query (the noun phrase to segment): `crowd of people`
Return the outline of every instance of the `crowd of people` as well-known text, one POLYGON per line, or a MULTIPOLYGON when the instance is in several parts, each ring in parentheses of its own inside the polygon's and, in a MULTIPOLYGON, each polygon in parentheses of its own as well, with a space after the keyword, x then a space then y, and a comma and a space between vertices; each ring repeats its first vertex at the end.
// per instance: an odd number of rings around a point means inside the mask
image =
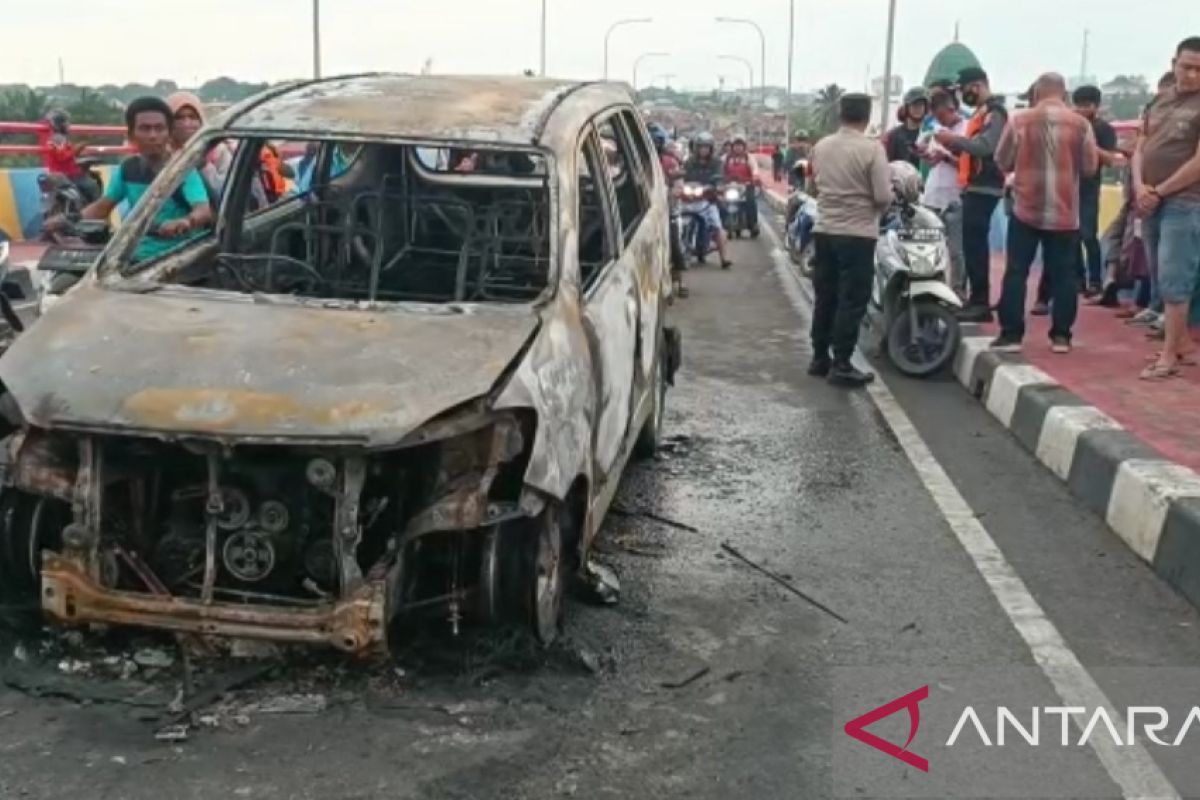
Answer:
MULTIPOLYGON (((112 170, 106 186, 99 187, 91 173, 81 168, 78 160, 87 153, 87 144, 72 142, 69 116, 62 110, 51 110, 46 121, 52 133, 43 149, 43 163, 49 173, 60 175, 75 183, 88 203, 80 213, 81 219, 106 220, 119 206, 133 207, 172 158, 180 154, 205 123, 205 105, 191 92, 177 92, 167 97, 148 96, 135 99, 125 109, 126 136, 134 152, 112 170)), ((167 199, 148 233, 140 241, 133 257, 140 262, 176 246, 180 240, 212 224, 213 211, 235 160, 232 146, 220 141, 208 149, 199 168, 189 171, 176 191, 167 199)), ((268 205, 291 191, 295 185, 277 149, 268 143, 259 154, 255 180, 250 187, 250 204, 256 208, 268 205)), ((64 229, 71 221, 58 217, 44 221, 48 229, 64 229)))
POLYGON ((893 198, 884 188, 889 162, 909 162, 926 176, 923 203, 943 217, 950 245, 951 283, 966 297, 961 320, 990 323, 998 310, 1000 332, 991 345, 996 351, 1020 351, 1025 333, 1028 273, 1040 254, 1043 272, 1031 314, 1051 316, 1050 345, 1054 353, 1070 353, 1080 294, 1096 306, 1120 306, 1120 292, 1133 289, 1137 308, 1119 311, 1131 323, 1151 327, 1150 337, 1163 342, 1140 377, 1166 381, 1197 362, 1187 320, 1200 276, 1200 36, 1181 42, 1154 99, 1147 105, 1135 147, 1122 153, 1114 128, 1099 115, 1104 97, 1096 86, 1083 86, 1068 94, 1065 78, 1054 72, 1043 74, 1028 91, 1028 109, 1010 112, 981 67, 964 68, 955 83, 946 82, 908 92, 898 113, 899 122, 879 143, 866 137, 871 101, 866 95, 848 94, 840 102, 841 130, 817 143, 810 162, 822 212, 816 228, 812 373, 854 386, 873 379, 848 363, 869 295, 873 249, 880 217, 893 198), (1099 227, 1102 168, 1125 168, 1126 201, 1119 217, 1101 236, 1099 227), (992 221, 1001 202, 1008 216, 1005 272, 998 303, 993 307, 990 274, 992 221))

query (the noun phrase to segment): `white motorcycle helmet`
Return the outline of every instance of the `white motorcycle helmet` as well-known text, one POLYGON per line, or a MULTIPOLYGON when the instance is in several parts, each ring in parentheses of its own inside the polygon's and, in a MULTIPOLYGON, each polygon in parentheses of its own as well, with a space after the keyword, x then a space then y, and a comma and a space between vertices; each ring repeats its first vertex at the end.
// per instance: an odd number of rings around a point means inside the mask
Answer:
POLYGON ((906 161, 893 161, 889 166, 894 195, 903 202, 915 204, 919 202, 922 192, 922 181, 919 171, 910 163, 906 161))

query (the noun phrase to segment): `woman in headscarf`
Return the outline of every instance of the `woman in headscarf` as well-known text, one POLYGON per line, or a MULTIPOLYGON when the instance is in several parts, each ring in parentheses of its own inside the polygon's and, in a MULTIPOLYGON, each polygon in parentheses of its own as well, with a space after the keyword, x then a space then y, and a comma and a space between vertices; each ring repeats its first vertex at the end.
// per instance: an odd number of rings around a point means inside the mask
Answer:
MULTIPOLYGON (((166 100, 173 114, 171 135, 173 148, 180 152, 205 123, 204 106, 197 96, 189 92, 182 91, 171 94, 166 100)), ((214 204, 221 195, 222 188, 233 162, 233 151, 227 142, 219 142, 207 152, 204 166, 199 170, 214 204)))

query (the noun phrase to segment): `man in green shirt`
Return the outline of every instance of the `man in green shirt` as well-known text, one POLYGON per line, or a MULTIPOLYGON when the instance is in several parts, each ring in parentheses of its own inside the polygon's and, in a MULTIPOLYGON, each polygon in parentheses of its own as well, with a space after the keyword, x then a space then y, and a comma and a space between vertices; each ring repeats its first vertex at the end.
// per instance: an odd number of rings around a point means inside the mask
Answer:
MULTIPOLYGON (((125 112, 128 134, 138 153, 125 160, 114 173, 102 197, 82 210, 81 215, 84 219, 105 220, 124 201, 131 208, 137 204, 170 158, 169 137, 172 121, 172 114, 166 102, 157 97, 142 97, 131 102, 125 112)), ((148 233, 139 241, 134 254, 134 262, 149 260, 176 247, 193 232, 207 227, 212 221, 212 213, 206 188, 198 172, 192 169, 186 175, 182 183, 162 205, 148 233)))

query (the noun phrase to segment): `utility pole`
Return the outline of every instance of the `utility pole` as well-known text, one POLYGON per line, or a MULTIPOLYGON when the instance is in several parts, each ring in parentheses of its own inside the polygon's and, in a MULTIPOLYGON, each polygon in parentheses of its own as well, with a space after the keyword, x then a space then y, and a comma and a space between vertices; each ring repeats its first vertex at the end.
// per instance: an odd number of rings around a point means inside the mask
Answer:
POLYGON ((65 75, 63 58, 60 55, 58 58, 58 66, 59 84, 60 86, 65 85, 65 75))
POLYGON ((541 22, 540 45, 540 76, 546 77, 547 61, 547 4, 548 0, 542 0, 541 5, 541 22))
POLYGON ((1089 48, 1090 30, 1085 28, 1084 32, 1081 65, 1079 79, 1080 86, 1088 81, 1088 70, 1089 48))
POLYGON ((787 60, 788 68, 786 84, 787 96, 785 106, 785 127, 789 142, 790 138, 791 119, 793 110, 793 89, 795 18, 795 0, 789 0, 788 54, 787 60))
POLYGON ((881 118, 880 131, 888 130, 890 115, 890 102, 894 44, 896 5, 896 0, 889 0, 889 7, 887 33, 887 39, 883 93, 881 108, 881 118))
POLYGON ((319 79, 321 75, 320 16, 320 0, 313 0, 312 9, 312 28, 313 50, 313 74, 314 78, 319 79))

